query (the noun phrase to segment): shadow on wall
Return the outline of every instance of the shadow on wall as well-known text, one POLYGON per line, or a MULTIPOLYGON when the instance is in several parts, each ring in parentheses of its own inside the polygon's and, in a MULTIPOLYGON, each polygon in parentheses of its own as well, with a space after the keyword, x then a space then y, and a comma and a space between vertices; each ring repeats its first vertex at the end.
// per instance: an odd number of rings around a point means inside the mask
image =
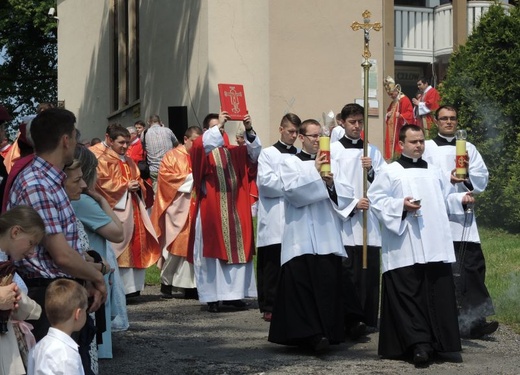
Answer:
POLYGON ((198 26, 208 14, 201 14, 201 0, 158 0, 154 1, 139 2, 139 37, 138 50, 139 104, 131 106, 137 100, 130 100, 128 111, 112 111, 114 73, 112 51, 114 51, 112 17, 111 11, 106 1, 103 12, 103 19, 107 20, 99 35, 98 44, 99 51, 93 50, 91 58, 90 70, 86 79, 88 83, 83 94, 84 99, 77 118, 82 119, 81 127, 85 138, 103 136, 106 126, 110 123, 117 122, 126 127, 140 119, 146 121, 149 115, 157 114, 178 136, 184 131, 178 127, 184 124, 168 124, 168 107, 177 106, 186 106, 188 111, 188 126, 202 123, 202 119, 208 111, 209 88, 208 84, 207 35, 202 35, 198 26), (103 117, 108 120, 103 124, 89 123, 89 119, 101 119, 99 111, 103 111, 103 117), (108 98, 108 104, 104 99, 99 98, 108 98))

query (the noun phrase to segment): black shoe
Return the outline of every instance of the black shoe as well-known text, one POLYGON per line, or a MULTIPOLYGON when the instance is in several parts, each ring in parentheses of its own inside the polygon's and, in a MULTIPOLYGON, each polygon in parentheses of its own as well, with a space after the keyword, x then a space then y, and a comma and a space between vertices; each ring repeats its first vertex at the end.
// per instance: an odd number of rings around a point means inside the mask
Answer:
POLYGON ((188 289, 184 289, 184 299, 189 299, 198 300, 198 293, 196 288, 186 288, 188 289))
POLYGON ((161 283, 160 290, 161 294, 172 294, 173 287, 172 285, 168 285, 164 284, 161 283))
POLYGON ((347 336, 352 340, 356 341, 357 340, 366 333, 366 324, 363 322, 357 322, 347 327, 346 332, 347 336))
POLYGON ((140 291, 135 291, 137 292, 131 292, 133 293, 126 294, 126 297, 127 299, 136 297, 140 296, 140 291))
POLYGON ((469 335, 471 339, 477 339, 482 337, 483 336, 488 335, 493 333, 498 329, 499 325, 500 324, 496 321, 489 321, 482 320, 476 325, 472 327, 470 331, 470 335, 469 335))
POLYGON ((172 294, 162 293, 161 294, 161 299, 172 299, 175 297, 172 294))
POLYGON ((231 300, 229 301, 223 301, 222 304, 226 306, 232 306, 238 309, 248 309, 246 308, 250 305, 249 304, 241 300, 231 300))
POLYGON ((317 336, 312 337, 309 342, 311 347, 316 353, 320 353, 325 351, 328 350, 329 346, 329 341, 326 337, 319 335, 315 335, 317 336))
POLYGON ((414 349, 413 357, 413 361, 416 366, 424 366, 428 364, 430 360, 433 355, 433 350, 430 344, 417 344, 414 349))
POLYGON ((209 302, 208 305, 208 312, 215 313, 221 312, 220 311, 219 306, 219 302, 209 302))

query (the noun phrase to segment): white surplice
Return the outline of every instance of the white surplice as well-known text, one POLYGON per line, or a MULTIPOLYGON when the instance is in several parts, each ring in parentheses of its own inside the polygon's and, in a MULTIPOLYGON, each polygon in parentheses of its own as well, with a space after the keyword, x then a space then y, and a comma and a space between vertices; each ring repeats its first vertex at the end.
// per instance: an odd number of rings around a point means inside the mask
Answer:
MULTIPOLYGON (((448 179, 452 171, 455 167, 456 147, 451 145, 438 146, 432 139, 425 142, 425 151, 422 158, 429 163, 434 165, 441 169, 448 179)), ((475 214, 469 215, 463 211, 458 213, 449 213, 450 225, 452 236, 454 241, 460 241, 481 243, 476 222, 475 214)), ((469 158, 469 179, 473 188, 473 194, 479 194, 485 190, 488 182, 488 170, 481 155, 473 144, 466 142, 466 146, 469 158)), ((457 192, 465 193, 471 190, 462 182, 454 185, 457 192)))
MULTIPOLYGON (((262 150, 258 160, 258 166, 257 183, 259 194, 257 221, 257 246, 260 247, 281 243, 284 224, 284 202, 282 186, 282 182, 280 176, 280 167, 282 162, 286 159, 295 155, 288 153, 283 153, 275 146, 271 146, 262 150)), ((279 141, 276 146, 291 148, 291 146, 286 146, 279 141)))
POLYGON ((452 186, 439 169, 430 165, 426 168, 404 168, 396 161, 382 168, 375 178, 368 191, 368 195, 372 208, 382 227, 382 264, 383 272, 419 263, 440 262, 451 263, 455 262, 453 243, 448 218, 448 212, 453 213, 463 212, 461 201, 464 193, 454 193, 452 186), (421 209, 417 211, 418 217, 409 211, 403 220, 404 198, 408 196, 421 200, 421 209))
MULTIPOLYGON (((359 201, 363 196, 363 169, 361 165, 361 158, 363 155, 363 149, 351 148, 345 148, 342 143, 339 141, 331 144, 331 169, 336 181, 345 181, 353 187, 354 191, 354 198, 349 206, 342 210, 338 211, 343 222, 342 238, 344 246, 354 246, 363 244, 363 210, 356 211, 351 215, 359 201)), ((369 246, 381 247, 381 235, 379 223, 373 212, 369 208, 368 215, 368 225, 367 229, 369 246)), ((370 144, 368 144, 367 155, 372 159, 372 166, 376 176, 379 172, 380 168, 386 163, 378 148, 370 144)))
MULTIPOLYGON (((332 207, 333 203, 329 197, 326 185, 316 168, 314 160, 302 161, 297 155, 285 160, 281 166, 281 177, 283 185, 285 201, 285 227, 282 240, 281 265, 295 257, 306 254, 326 255, 331 254, 346 257, 340 234, 341 230, 340 219, 332 207)), ((353 190, 351 186, 339 181, 334 184, 338 200, 337 208, 341 209, 346 207, 352 202, 353 190)))

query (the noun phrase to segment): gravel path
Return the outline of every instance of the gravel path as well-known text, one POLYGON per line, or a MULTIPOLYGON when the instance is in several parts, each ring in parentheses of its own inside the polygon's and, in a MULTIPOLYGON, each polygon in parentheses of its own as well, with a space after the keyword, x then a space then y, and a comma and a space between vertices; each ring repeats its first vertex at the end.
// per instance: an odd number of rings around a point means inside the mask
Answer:
POLYGON ((128 307, 131 327, 128 331, 115 333, 113 338, 114 348, 114 359, 100 361, 100 374, 218 374, 222 375, 243 374, 441 374, 520 374, 520 336, 503 326, 493 335, 481 340, 462 340, 462 353, 438 359, 427 368, 417 370, 412 363, 379 359, 377 355, 378 333, 368 335, 364 342, 347 342, 334 347, 326 354, 318 356, 293 348, 272 344, 267 341, 268 324, 262 320, 255 301, 251 301, 251 308, 246 311, 235 311, 230 307, 217 314, 208 313, 198 301, 181 299, 163 300, 159 298, 159 287, 147 286, 142 296, 130 301, 128 307))

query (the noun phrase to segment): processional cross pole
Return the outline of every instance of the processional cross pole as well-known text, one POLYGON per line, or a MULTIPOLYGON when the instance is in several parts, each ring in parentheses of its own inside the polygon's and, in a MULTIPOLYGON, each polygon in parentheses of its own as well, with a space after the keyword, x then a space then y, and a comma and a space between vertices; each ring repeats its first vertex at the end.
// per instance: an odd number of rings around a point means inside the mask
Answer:
MULTIPOLYGON (((369 105, 368 101, 369 79, 369 72, 372 65, 369 60, 371 53, 369 48, 370 34, 369 35, 370 30, 379 31, 383 28, 381 22, 370 23, 371 11, 365 10, 362 15, 363 19, 363 23, 355 21, 352 23, 351 27, 354 31, 363 30, 364 34, 364 45, 363 54, 364 60, 361 66, 363 67, 364 75, 364 125, 363 130, 364 134, 363 151, 363 156, 367 158, 368 148, 368 111, 369 105)), ((363 269, 367 269, 367 242, 368 210, 363 210, 363 252, 362 263, 363 269)), ((363 168, 363 196, 367 198, 368 182, 368 172, 366 168, 363 168)))

